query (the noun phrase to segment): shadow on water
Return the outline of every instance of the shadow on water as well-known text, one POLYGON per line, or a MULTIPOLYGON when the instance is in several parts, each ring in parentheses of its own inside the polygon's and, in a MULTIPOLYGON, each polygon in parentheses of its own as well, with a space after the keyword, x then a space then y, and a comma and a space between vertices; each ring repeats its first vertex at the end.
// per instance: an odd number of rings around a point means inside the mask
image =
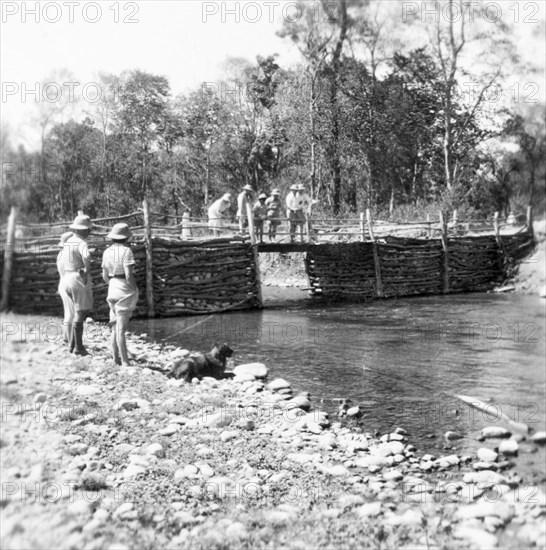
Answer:
MULTIPOLYGON (((236 363, 261 361, 270 367, 270 378, 283 377, 291 382, 295 391, 310 391, 315 405, 337 414, 337 398, 349 399, 363 408, 361 423, 367 431, 376 430, 383 432, 396 426, 405 427, 422 449, 437 449, 446 444, 441 435, 449 429, 471 436, 456 445, 458 450, 472 451, 482 444, 474 440, 478 432, 485 425, 507 424, 500 419, 500 411, 515 421, 525 423, 537 431, 545 429, 545 327, 544 300, 530 296, 475 294, 408 298, 373 302, 365 304, 323 304, 300 298, 303 293, 295 289, 277 291, 271 306, 261 311, 243 312, 206 316, 131 322, 134 332, 146 332, 150 339, 206 352, 216 340, 229 343, 236 351, 236 363), (462 394, 493 403, 487 414, 474 410, 454 398, 453 394, 462 394)), ((538 474, 543 468, 530 465, 529 469, 538 474)), ((544 458, 542 449, 531 462, 544 458)))

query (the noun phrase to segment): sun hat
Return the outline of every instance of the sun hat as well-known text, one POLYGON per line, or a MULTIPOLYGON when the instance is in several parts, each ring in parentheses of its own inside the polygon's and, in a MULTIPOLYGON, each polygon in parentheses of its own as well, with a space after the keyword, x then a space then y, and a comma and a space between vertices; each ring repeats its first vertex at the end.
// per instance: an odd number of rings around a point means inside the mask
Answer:
POLYGON ((258 198, 260 200, 265 199, 263 200, 267 199, 267 195, 265 193, 261 193, 258 198))
POLYGON ((129 238, 132 234, 129 227, 126 223, 118 223, 113 226, 110 232, 106 237, 112 240, 121 240, 129 238))
POLYGON ((92 224, 90 217, 86 215, 78 215, 74 220, 74 221, 69 227, 69 229, 80 230, 87 230, 85 229, 91 230, 92 224))
POLYGON ((271 195, 280 195, 280 193, 279 189, 275 188, 274 188, 271 193, 271 195))
POLYGON ((243 187, 243 190, 248 191, 253 191, 253 188, 248 184, 243 187))
POLYGON ((298 184, 297 186, 297 190, 302 191, 306 190, 305 189, 305 186, 302 184, 298 184))
POLYGON ((290 190, 296 191, 297 189, 298 191, 298 185, 296 184, 294 184, 290 186, 290 190))
POLYGON ((72 232, 66 232, 61 235, 59 244, 57 245, 61 248, 63 247, 65 243, 73 234, 72 232))
POLYGON ((230 193, 226 193, 222 196, 222 200, 227 201, 231 201, 231 195, 230 193))

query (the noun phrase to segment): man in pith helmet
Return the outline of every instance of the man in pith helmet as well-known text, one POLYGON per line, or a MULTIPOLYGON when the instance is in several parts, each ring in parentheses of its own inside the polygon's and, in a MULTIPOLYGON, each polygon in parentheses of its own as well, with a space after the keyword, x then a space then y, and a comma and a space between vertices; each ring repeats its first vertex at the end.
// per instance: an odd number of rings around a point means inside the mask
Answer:
POLYGON ((87 240, 91 232, 92 224, 88 215, 78 215, 69 227, 73 232, 72 236, 67 238, 58 257, 58 269, 64 273, 63 278, 64 288, 70 301, 69 306, 74 308, 75 314, 72 323, 68 330, 69 350, 75 354, 84 356, 89 354, 83 346, 83 324, 87 315, 93 308, 93 296, 91 274, 91 260, 87 240))

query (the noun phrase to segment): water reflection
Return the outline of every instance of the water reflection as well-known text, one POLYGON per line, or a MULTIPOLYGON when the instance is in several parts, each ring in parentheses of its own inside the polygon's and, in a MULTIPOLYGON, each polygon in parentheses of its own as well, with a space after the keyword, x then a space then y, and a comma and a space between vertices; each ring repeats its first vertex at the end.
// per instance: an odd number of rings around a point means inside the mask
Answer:
POLYGON ((236 363, 259 360, 270 367, 270 377, 284 377, 291 381, 295 391, 309 391, 317 404, 320 399, 329 412, 337 411, 336 399, 347 398, 362 405, 366 427, 382 431, 400 425, 429 445, 442 446, 441 435, 448 429, 474 435, 481 427, 500 421, 492 414, 487 417, 456 400, 454 394, 470 395, 484 401, 492 400, 503 413, 538 430, 545 430, 545 329, 544 302, 535 297, 470 294, 393 300, 357 305, 316 305, 309 307, 304 303, 253 312, 240 312, 220 315, 132 322, 132 329, 148 333, 150 339, 205 351, 216 341, 227 342, 236 350, 236 363), (430 433, 437 436, 435 441, 426 438, 430 433))

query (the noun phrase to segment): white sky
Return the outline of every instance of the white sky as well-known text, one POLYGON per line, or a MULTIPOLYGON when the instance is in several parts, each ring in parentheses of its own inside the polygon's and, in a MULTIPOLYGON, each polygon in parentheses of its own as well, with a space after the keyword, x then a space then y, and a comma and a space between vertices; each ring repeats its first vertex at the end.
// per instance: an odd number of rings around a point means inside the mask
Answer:
MULTIPOLYGON (((31 148, 37 144, 35 124, 31 121, 37 107, 34 94, 23 95, 24 89, 31 90, 54 73, 65 68, 72 72, 81 85, 75 88, 76 97, 81 97, 84 84, 95 81, 98 71, 118 74, 125 70, 139 69, 168 77, 173 95, 196 88, 203 82, 218 80, 221 66, 227 57, 243 57, 255 62, 256 55, 278 53, 281 66, 289 66, 298 59, 297 51, 289 42, 276 36, 283 15, 293 15, 295 2, 280 0, 276 2, 173 0, 141 0, 137 2, 102 0, 98 2, 58 0, 52 1, 1 1, 0 74, 2 85, 1 118, 8 125, 13 143, 22 143, 31 148), (39 14, 29 13, 37 7, 39 14), (235 20, 234 9, 240 20, 235 20)), ((515 32, 519 39, 521 54, 543 69, 539 81, 544 78, 544 46, 534 24, 525 23, 538 18, 544 26, 544 1, 502 0, 498 3, 504 18, 516 19, 516 10, 512 6, 519 3, 515 32)), ((413 2, 418 8, 423 2, 413 2)), ((63 87, 63 93, 68 94, 68 88, 63 87)))

